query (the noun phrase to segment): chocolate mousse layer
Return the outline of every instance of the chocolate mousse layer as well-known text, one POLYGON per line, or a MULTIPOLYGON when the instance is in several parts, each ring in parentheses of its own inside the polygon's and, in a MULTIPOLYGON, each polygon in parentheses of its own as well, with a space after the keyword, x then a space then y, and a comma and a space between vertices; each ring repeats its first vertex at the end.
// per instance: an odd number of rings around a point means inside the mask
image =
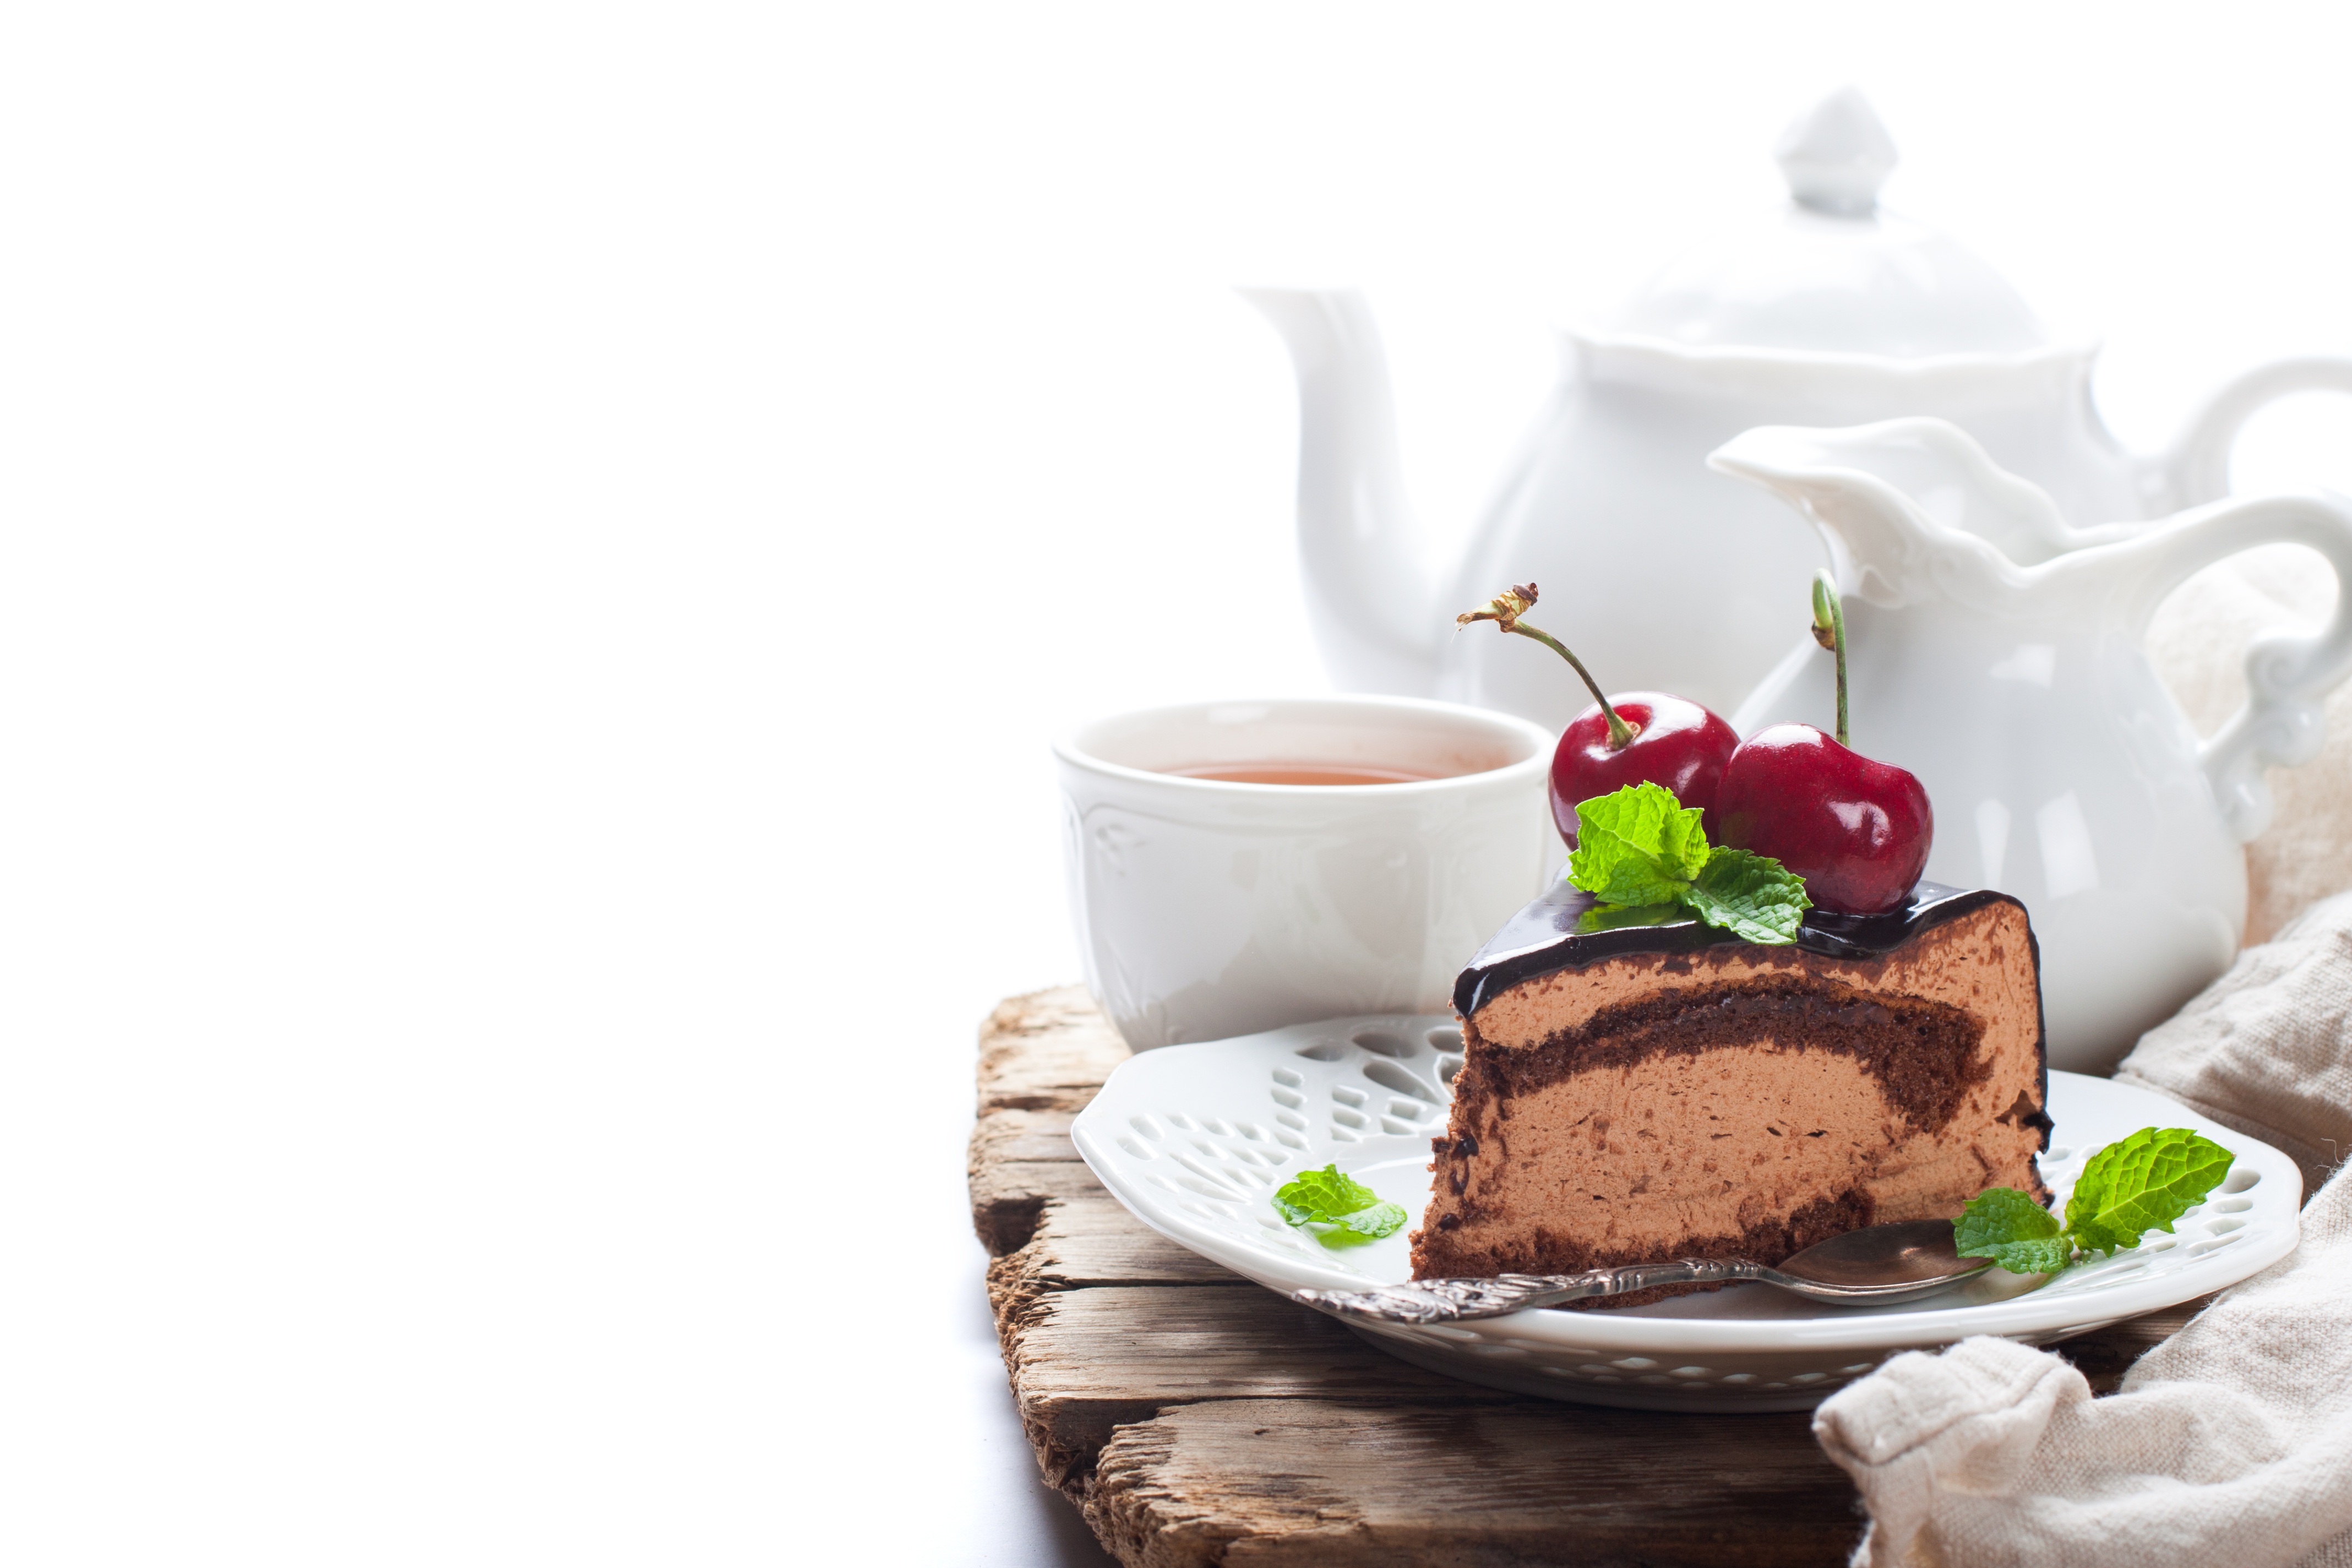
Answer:
POLYGON ((1905 910, 1868 920, 1811 912, 1795 946, 1749 944, 1685 919, 1628 925, 1594 913, 1591 897, 1565 887, 1522 911, 1473 962, 1456 988, 1466 1043, 1447 1136, 1436 1143, 1435 1191, 1412 1249, 1417 1279, 1562 1271, 1682 1257, 1744 1257, 1772 1264, 1827 1237, 1873 1223, 1954 1215, 1986 1186, 2010 1185, 2047 1199, 2032 1158, 2048 1141, 2037 951, 2022 905, 2004 895, 1921 885, 1905 910))

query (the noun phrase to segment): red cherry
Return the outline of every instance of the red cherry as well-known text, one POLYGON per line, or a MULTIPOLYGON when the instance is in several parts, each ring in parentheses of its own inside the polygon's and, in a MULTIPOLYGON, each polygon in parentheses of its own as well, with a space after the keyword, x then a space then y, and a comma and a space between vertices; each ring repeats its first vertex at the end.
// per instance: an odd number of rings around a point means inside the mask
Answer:
MULTIPOLYGON (((1570 723, 1557 745, 1550 773, 1551 808, 1559 831, 1572 848, 1578 842, 1577 804, 1647 781, 1672 790, 1685 806, 1713 807, 1726 766, 1739 742, 1737 732, 1717 714, 1683 698, 1654 692, 1631 692, 1611 699, 1611 708, 1638 732, 1622 749, 1611 750, 1607 722, 1597 702, 1570 723)), ((1704 819, 1712 838, 1715 820, 1711 809, 1704 819)))
POLYGON ((1772 858, 1804 879, 1809 899, 1822 909, 1858 915, 1898 909, 1919 879, 1932 847, 1933 819, 1927 795, 1916 777, 1904 770, 1865 758, 1811 726, 1781 722, 1764 729, 1739 745, 1725 769, 1715 797, 1713 821, 1720 824, 1720 843, 1772 858))

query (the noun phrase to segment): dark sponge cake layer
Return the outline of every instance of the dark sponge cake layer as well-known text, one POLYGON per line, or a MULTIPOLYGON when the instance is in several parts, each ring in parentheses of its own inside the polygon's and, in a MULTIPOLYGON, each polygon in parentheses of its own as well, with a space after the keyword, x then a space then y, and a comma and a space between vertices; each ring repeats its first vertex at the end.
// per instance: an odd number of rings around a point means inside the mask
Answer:
POLYGON ((1925 1131, 1938 1131, 1952 1119, 1966 1089, 1983 1079, 1990 1068, 1981 1058, 1982 1022, 1958 1006, 1924 998, 1872 994, 1834 981, 1800 974, 1778 974, 1721 986, 1665 986, 1648 999, 1604 1008, 1579 1029, 1559 1031, 1530 1050, 1486 1054, 1486 1064, 1508 1093, 1524 1094, 1578 1072, 1626 1065, 1661 1051, 1690 1055, 1739 1047, 1773 1047, 1780 1043, 1851 1056, 1878 1082, 1885 1098, 1925 1131))
POLYGON ((1561 1271, 1686 1256, 1744 1257, 1771 1263, 1827 1237, 1879 1221, 1951 1216, 1985 1186, 2011 1185, 2047 1199, 2032 1160, 2048 1138, 2037 956, 2022 907, 2005 896, 1923 888, 1905 919, 1877 927, 1878 944, 1853 942, 1850 931, 1786 948, 1728 941, 1689 921, 1588 935, 1576 929, 1589 898, 1554 894, 1507 928, 1464 975, 1465 1053, 1446 1138, 1437 1143, 1435 1192, 1412 1248, 1416 1278, 1561 1271), (1536 921, 1552 931, 1536 949, 1520 941, 1536 921))

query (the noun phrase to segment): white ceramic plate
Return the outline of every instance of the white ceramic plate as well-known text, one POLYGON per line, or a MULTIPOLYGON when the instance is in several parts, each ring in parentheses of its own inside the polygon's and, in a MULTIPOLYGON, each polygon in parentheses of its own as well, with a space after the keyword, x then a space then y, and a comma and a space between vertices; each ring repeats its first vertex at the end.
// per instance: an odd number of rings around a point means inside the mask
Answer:
MULTIPOLYGON (((2139 1247, 2041 1284, 1997 1270, 1924 1301, 1877 1309, 1828 1309, 1759 1284, 1618 1310, 1533 1310, 1459 1325, 1350 1327, 1385 1350, 1433 1370, 1519 1392, 1605 1405, 1694 1410, 1806 1408, 1895 1353, 1987 1333, 2041 1345, 2201 1295, 2252 1276, 2296 1246, 2301 1174, 2286 1155, 2152 1093, 2094 1078, 2052 1071, 2049 1110, 2056 1127, 2040 1168, 2063 1204, 2084 1159, 2105 1144, 2147 1125, 2189 1126, 2232 1151, 2238 1159, 2221 1192, 2178 1221, 2171 1236, 2151 1232, 2139 1247)), ((1450 1016, 1391 1015, 1347 1018, 1139 1054, 1120 1066, 1072 1129, 1076 1146, 1103 1184, 1153 1230, 1272 1289, 1351 1289, 1409 1279, 1408 1226, 1385 1240, 1339 1253, 1284 1224, 1270 1195, 1297 1171, 1334 1163, 1419 1217, 1429 1194, 1430 1139, 1444 1129, 1462 1041, 1450 1016)))

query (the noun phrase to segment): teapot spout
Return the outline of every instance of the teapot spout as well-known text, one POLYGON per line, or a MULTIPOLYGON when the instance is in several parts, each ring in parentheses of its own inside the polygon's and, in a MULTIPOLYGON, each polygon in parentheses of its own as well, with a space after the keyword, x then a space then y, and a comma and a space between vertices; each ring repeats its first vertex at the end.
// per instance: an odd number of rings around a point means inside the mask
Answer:
POLYGON ((1328 671, 1341 690, 1431 696, 1446 617, 1438 614, 1424 540, 1414 521, 1402 484, 1389 376, 1379 332, 1363 297, 1355 290, 1249 289, 1241 291, 1279 331, 1292 354, 1300 391, 1300 437, 1297 521, 1301 564, 1310 618, 1328 671))

